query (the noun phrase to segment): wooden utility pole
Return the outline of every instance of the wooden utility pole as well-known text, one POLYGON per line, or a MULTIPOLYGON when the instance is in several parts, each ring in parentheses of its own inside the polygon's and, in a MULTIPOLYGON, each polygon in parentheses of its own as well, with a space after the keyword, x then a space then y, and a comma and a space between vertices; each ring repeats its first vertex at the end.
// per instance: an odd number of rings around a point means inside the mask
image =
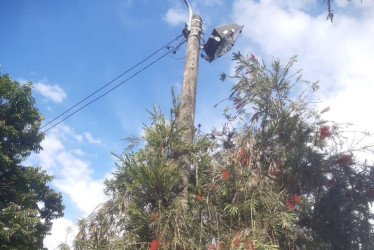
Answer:
MULTIPOLYGON (((196 93, 198 70, 200 43, 200 37, 202 29, 202 18, 198 15, 193 15, 191 20, 190 29, 187 35, 187 46, 184 71, 180 101, 180 107, 177 119, 178 129, 184 129, 185 131, 181 139, 183 143, 189 144, 193 142, 195 109, 196 99, 196 93)), ((187 189, 189 181, 191 168, 191 161, 188 155, 181 155, 183 164, 182 185, 176 199, 186 204, 188 194, 187 189)))

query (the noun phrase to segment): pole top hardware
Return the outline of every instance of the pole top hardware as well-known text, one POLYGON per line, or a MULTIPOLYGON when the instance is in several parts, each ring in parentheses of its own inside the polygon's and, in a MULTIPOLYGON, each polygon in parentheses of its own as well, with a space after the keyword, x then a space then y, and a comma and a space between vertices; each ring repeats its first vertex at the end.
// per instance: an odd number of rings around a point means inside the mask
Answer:
POLYGON ((184 0, 184 1, 187 6, 189 10, 189 19, 187 23, 186 22, 187 29, 189 32, 191 28, 192 16, 192 10, 190 5, 188 1, 189 0, 184 0))
POLYGON ((211 35, 208 40, 204 45, 204 51, 206 55, 203 58, 210 62, 211 62, 224 54, 230 50, 234 45, 234 44, 242 30, 244 26, 241 26, 235 23, 231 24, 228 24, 215 27, 211 35))

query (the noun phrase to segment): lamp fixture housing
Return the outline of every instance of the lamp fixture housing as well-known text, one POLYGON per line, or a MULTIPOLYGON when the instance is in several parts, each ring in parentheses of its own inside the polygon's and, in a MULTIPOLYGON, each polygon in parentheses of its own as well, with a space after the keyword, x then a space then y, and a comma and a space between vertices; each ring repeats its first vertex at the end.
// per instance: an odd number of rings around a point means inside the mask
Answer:
POLYGON ((212 33, 207 41, 204 45, 204 51, 206 56, 202 57, 211 62, 220 57, 231 49, 234 45, 234 44, 242 30, 244 26, 241 26, 235 23, 231 24, 228 24, 215 27, 212 33))

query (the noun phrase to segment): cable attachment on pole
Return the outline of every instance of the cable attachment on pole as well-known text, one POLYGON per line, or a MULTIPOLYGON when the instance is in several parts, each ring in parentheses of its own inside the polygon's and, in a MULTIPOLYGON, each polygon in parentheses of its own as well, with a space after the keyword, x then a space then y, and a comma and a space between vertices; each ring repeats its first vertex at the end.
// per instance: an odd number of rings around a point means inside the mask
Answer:
POLYGON ((202 23, 203 23, 200 17, 195 15, 193 19, 191 21, 190 33, 189 33, 188 37, 195 36, 196 36, 200 39, 201 36, 200 36, 202 29, 202 23), (194 24, 197 23, 197 25, 194 24))

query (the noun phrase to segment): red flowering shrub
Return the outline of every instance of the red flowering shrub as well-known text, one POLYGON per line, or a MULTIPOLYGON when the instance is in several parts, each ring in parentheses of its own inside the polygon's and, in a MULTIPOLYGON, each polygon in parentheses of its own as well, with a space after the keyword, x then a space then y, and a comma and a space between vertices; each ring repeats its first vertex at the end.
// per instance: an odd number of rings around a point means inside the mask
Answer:
POLYGON ((293 210, 295 208, 295 204, 299 204, 300 203, 302 198, 301 196, 291 195, 290 196, 287 200, 287 206, 288 210, 293 210))
POLYGON ((217 250, 224 249, 224 242, 222 242, 216 245, 214 244, 210 244, 208 248, 208 250, 217 250))
POLYGON ((233 241, 233 245, 234 247, 238 247, 240 243, 240 239, 238 239, 240 238, 236 239, 233 241))
POLYGON ((288 210, 293 210, 295 207, 293 203, 292 203, 290 199, 287 199, 287 206, 288 210))
MULTIPOLYGON (((84 249, 89 243, 94 249, 121 248, 131 249, 154 239, 151 249, 243 249, 306 249, 358 249, 373 249, 370 203, 374 200, 374 175, 370 166, 359 162, 359 157, 352 162, 353 156, 341 152, 346 140, 341 140, 339 125, 331 121, 332 127, 321 124, 320 113, 307 107, 305 92, 299 96, 291 95, 293 83, 286 75, 294 59, 285 68, 275 60, 270 71, 254 57, 245 58, 236 53, 236 59, 239 63, 234 76, 238 81, 230 98, 234 103, 230 114, 230 109, 224 112, 228 121, 220 132, 213 128, 212 134, 195 133, 192 144, 181 142, 184 130, 179 131, 176 120, 167 121, 156 113, 154 123, 145 130, 145 147, 134 153, 127 152, 125 157, 120 157, 115 180, 108 180, 107 187, 113 199, 81 224, 77 241, 84 249), (111 225, 118 220, 121 224, 109 228, 120 228, 115 234, 100 225, 111 225), (181 174, 188 178, 186 191, 182 193, 181 174), (148 211, 157 213, 159 217, 156 221, 144 220, 144 214, 157 218, 148 211), (185 165, 184 157, 185 153, 192 162, 185 165), (188 175, 184 175, 186 165, 190 168, 188 175), (252 72, 251 77, 244 75, 248 69, 252 72), (126 214, 125 218, 116 218, 117 214, 126 214), (206 147, 211 147, 210 153, 205 151, 206 147), (329 144, 322 141, 329 137, 329 144), (120 213, 117 204, 121 204, 120 213)), ((349 148, 353 152, 357 152, 358 148, 349 148)), ((313 90, 319 86, 311 85, 313 90)))
POLYGON ((235 235, 235 236, 232 241, 232 245, 235 247, 238 247, 240 243, 241 239, 241 233, 239 232, 238 231, 235 235))
POLYGON ((272 173, 273 176, 278 177, 279 173, 279 170, 277 170, 275 169, 272 173))
POLYGON ((336 160, 336 164, 344 166, 347 166, 351 164, 352 162, 352 160, 353 154, 346 154, 341 156, 336 160))
POLYGON ((255 250, 255 248, 254 243, 250 240, 246 240, 245 242, 245 246, 246 246, 248 250, 255 250))
POLYGON ((225 181, 229 178, 229 171, 227 170, 223 170, 222 173, 222 180, 225 181))
POLYGON ((321 112, 321 114, 329 111, 330 109, 330 107, 328 107, 324 108, 321 112))
POLYGON ((301 196, 291 195, 290 197, 292 202, 297 203, 295 204, 299 204, 301 201, 302 197, 301 196))
POLYGON ((320 139, 323 140, 328 137, 330 137, 331 133, 330 135, 330 127, 328 126, 324 126, 319 129, 320 133, 320 139))
POLYGON ((248 165, 248 163, 249 161, 247 157, 243 157, 241 160, 242 165, 244 165, 244 166, 248 165))
POLYGON ((159 241, 157 240, 153 240, 152 242, 149 250, 157 250, 159 245, 159 241))
POLYGON ((158 218, 158 214, 154 212, 151 213, 151 218, 152 220, 156 220, 158 218))

